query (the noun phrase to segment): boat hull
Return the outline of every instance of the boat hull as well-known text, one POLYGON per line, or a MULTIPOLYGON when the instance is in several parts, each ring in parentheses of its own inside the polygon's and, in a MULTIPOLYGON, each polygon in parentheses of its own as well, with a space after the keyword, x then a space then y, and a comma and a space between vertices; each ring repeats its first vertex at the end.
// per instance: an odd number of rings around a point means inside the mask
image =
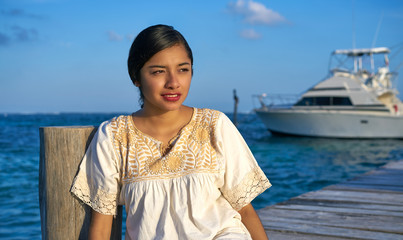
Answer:
POLYGON ((289 109, 270 109, 266 110, 254 110, 270 132, 280 134, 304 136, 317 137, 342 138, 394 138, 403 139, 403 116, 391 115, 376 115, 368 113, 357 113, 321 110, 315 111, 309 111, 289 109))

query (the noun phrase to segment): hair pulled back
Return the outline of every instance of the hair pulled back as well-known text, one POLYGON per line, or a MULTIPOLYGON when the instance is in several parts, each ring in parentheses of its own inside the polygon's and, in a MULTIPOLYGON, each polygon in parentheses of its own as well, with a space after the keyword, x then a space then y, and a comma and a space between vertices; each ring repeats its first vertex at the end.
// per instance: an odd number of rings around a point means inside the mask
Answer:
MULTIPOLYGON (((150 26, 139 33, 133 42, 130 49, 127 63, 129 75, 133 83, 134 84, 141 83, 140 74, 140 70, 144 65, 152 56, 161 51, 165 49, 173 46, 178 44, 183 45, 193 66, 193 57, 192 52, 187 42, 181 33, 176 30, 171 26, 159 24, 159 25, 150 26)), ((142 102, 144 97, 140 88, 140 101, 142 102)))

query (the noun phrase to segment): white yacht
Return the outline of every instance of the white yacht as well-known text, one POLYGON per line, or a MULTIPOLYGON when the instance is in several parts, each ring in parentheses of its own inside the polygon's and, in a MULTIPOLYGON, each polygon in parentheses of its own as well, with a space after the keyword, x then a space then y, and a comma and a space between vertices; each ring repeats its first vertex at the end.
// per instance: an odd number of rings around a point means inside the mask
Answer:
POLYGON ((335 50, 331 56, 329 76, 308 90, 291 105, 277 104, 273 102, 266 103, 267 100, 273 100, 273 96, 267 95, 259 95, 261 107, 254 110, 271 133, 278 134, 319 137, 342 138, 403 138, 403 104, 398 97, 398 91, 392 84, 397 74, 389 71, 389 62, 388 55, 391 51, 387 48, 380 48, 340 50, 335 50))

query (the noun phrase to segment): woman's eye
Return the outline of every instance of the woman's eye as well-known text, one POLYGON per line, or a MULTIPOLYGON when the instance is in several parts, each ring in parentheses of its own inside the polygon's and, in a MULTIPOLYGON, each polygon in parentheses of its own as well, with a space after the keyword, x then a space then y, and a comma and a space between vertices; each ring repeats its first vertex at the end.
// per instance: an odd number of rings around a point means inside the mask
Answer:
POLYGON ((163 70, 156 70, 151 73, 154 75, 160 74, 164 72, 163 70))
POLYGON ((189 70, 189 68, 182 68, 181 67, 180 72, 188 72, 189 70))

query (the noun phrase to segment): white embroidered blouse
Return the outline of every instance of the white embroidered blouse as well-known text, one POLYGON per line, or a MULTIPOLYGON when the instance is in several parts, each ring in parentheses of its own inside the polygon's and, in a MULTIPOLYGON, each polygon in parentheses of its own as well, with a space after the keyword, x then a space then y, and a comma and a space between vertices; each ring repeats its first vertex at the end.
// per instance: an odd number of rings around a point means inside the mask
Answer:
POLYGON ((242 137, 230 120, 222 113, 214 110, 194 108, 192 119, 180 132, 172 148, 165 156, 161 142, 143 133, 137 129, 130 115, 117 117, 101 124, 85 154, 78 173, 72 185, 71 192, 98 212, 109 215, 116 215, 117 205, 126 205, 126 239, 220 239, 221 237, 229 239, 250 239, 250 235, 242 223, 238 211, 258 195, 271 186, 270 182, 260 168, 242 137))

